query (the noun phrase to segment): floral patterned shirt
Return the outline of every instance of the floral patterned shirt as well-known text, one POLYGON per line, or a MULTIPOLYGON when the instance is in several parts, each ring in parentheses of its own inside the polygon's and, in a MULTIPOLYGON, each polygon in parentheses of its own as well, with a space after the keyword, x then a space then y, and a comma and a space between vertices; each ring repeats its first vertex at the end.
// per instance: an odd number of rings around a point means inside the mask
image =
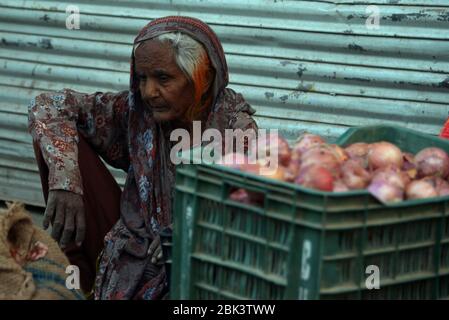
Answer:
POLYGON ((116 168, 120 168, 126 171, 129 166, 129 157, 127 144, 128 106, 128 91, 86 94, 67 89, 57 92, 41 94, 31 101, 29 108, 29 131, 40 146, 45 159, 49 168, 49 190, 61 189, 83 195, 81 178, 78 166, 78 154, 77 145, 79 132, 107 163, 116 168))

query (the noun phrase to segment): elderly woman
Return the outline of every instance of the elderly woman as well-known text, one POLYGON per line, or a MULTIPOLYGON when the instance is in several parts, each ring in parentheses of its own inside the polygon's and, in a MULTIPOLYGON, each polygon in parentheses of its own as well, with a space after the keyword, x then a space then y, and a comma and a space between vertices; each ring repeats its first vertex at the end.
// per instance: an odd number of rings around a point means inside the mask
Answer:
POLYGON ((174 166, 170 159, 170 150, 174 143, 169 140, 173 129, 182 128, 192 132, 192 121, 201 121, 202 129, 215 128, 224 135, 224 129, 258 129, 251 116, 254 112, 241 95, 228 88, 228 71, 223 49, 216 35, 205 23, 193 18, 174 16, 154 20, 144 27, 135 39, 131 58, 130 89, 122 92, 85 94, 66 89, 60 92, 41 94, 32 101, 29 110, 29 130, 32 135, 47 203, 44 224, 46 228, 52 222, 52 236, 59 241, 72 263, 80 266, 83 290, 88 291, 94 279, 94 298, 99 299, 159 299, 167 294, 165 269, 161 263, 160 231, 172 224, 172 202, 174 187, 174 166), (127 180, 122 193, 97 155, 107 163, 127 172, 127 180), (95 270, 95 261, 100 250, 97 265, 95 270))

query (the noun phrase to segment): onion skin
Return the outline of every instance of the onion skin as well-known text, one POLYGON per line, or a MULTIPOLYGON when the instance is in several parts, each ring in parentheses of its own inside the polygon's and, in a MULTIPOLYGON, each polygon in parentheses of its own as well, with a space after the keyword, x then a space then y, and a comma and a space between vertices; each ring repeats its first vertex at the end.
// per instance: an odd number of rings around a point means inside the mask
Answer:
POLYGON ((410 182, 410 180, 406 174, 405 174, 395 166, 387 166, 389 167, 381 168, 379 169, 374 172, 372 178, 372 182, 379 180, 381 180, 387 182, 387 183, 402 189, 405 189, 406 185, 410 182))
POLYGON ((369 167, 367 158, 355 157, 354 158, 350 158, 351 161, 354 161, 358 163, 360 167, 361 167, 368 171, 368 172, 372 172, 371 171, 369 167))
POLYGON ((424 179, 412 181, 407 187, 406 190, 406 198, 411 200, 412 199, 422 199, 436 197, 438 196, 438 193, 432 180, 433 179, 428 179, 424 178, 424 179))
POLYGON ((403 165, 401 169, 406 173, 411 180, 416 179, 417 175, 417 166, 415 161, 415 157, 413 154, 409 153, 403 153, 403 165))
POLYGON ((418 177, 421 178, 429 176, 434 176, 444 178, 448 177, 449 171, 449 157, 445 151, 439 148, 431 147, 422 150, 415 156, 415 160, 417 167, 418 173, 418 177))
POLYGON ((349 159, 349 157, 345 150, 339 146, 335 144, 330 144, 332 145, 328 145, 334 153, 335 157, 337 158, 338 162, 342 163, 345 161, 349 159))
POLYGON ((368 191, 376 198, 383 203, 393 203, 402 201, 404 198, 404 190, 409 181, 407 175, 394 166, 389 166, 385 168, 381 168, 377 170, 373 173, 372 181, 368 187, 368 191))
POLYGON ((371 179, 370 173, 362 167, 358 161, 351 159, 342 164, 341 171, 342 180, 345 185, 348 188, 352 190, 358 189, 362 189, 366 188, 369 183, 371 179))
POLYGON ((344 149, 349 158, 350 159, 358 162, 360 166, 366 169, 368 168, 368 158, 369 144, 367 143, 360 142, 358 143, 354 143, 348 146, 344 149))
POLYGON ((413 182, 413 178, 411 178, 408 172, 402 171, 400 173, 404 184, 405 186, 406 187, 412 180, 413 182))
POLYGON ((403 153, 403 163, 402 170, 406 171, 417 168, 416 167, 415 156, 411 153, 403 153))
POLYGON ((327 169, 318 165, 312 165, 307 167, 301 167, 300 171, 295 183, 301 185, 305 187, 329 192, 333 191, 334 187, 334 179, 332 173, 327 169))
POLYGON ((367 157, 369 149, 369 144, 367 143, 360 142, 358 143, 354 143, 346 147, 345 150, 349 158, 353 159, 354 158, 363 158, 367 157))
POLYGON ((402 201, 404 197, 404 190, 396 185, 390 184, 384 180, 379 179, 374 181, 369 185, 368 190, 373 196, 383 203, 394 203, 402 201))
POLYGON ((435 187, 437 192, 439 196, 448 196, 449 194, 449 183, 443 179, 438 177, 436 177, 435 180, 435 187))
POLYGON ((311 149, 304 153, 301 159, 301 165, 300 170, 304 167, 309 167, 313 165, 318 165, 327 169, 332 173, 334 177, 339 177, 341 169, 338 160, 334 154, 333 151, 326 147, 320 147, 316 147, 311 149))
POLYGON ((313 147, 326 143, 325 139, 317 135, 312 134, 308 133, 305 133, 299 137, 293 148, 293 153, 300 157, 302 156, 302 154, 313 147))
POLYGON ((349 159, 354 160, 352 161, 357 161, 362 168, 367 169, 368 167, 368 158, 369 144, 367 143, 361 142, 357 142, 348 146, 344 149, 349 159))
POLYGON ((380 168, 387 167, 393 165, 399 168, 401 168, 403 164, 403 155, 401 150, 395 145, 388 142, 382 141, 370 145, 368 155, 368 161, 370 168, 374 170, 380 168))

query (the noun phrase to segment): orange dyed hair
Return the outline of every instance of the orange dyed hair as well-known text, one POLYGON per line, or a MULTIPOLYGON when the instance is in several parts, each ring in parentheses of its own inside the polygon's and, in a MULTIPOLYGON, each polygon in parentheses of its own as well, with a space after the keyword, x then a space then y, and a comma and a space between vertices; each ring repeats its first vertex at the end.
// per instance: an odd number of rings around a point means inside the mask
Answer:
POLYGON ((191 79, 194 87, 194 103, 186 112, 186 117, 189 122, 200 119, 201 113, 206 111, 212 102, 212 96, 209 89, 213 82, 214 76, 214 72, 207 54, 204 50, 194 71, 191 79), (207 96, 203 95, 207 94, 207 96))

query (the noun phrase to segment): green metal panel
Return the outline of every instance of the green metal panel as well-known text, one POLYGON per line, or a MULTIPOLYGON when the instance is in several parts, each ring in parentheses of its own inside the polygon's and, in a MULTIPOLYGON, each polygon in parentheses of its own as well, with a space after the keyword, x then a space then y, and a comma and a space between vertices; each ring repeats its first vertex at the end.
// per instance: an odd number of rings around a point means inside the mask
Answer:
MULTIPOLYGON (((242 0, 211 1, 189 0, 153 1, 135 0, 30 1, 0 0, 0 199, 16 199, 39 205, 43 203, 29 136, 26 131, 28 101, 38 93, 67 87, 85 92, 101 90, 120 90, 128 87, 130 47, 138 30, 150 20, 161 16, 182 14, 197 17, 209 23, 223 42, 230 69, 230 87, 241 92, 257 111, 257 121, 261 127, 278 128, 291 139, 305 129, 334 139, 351 126, 382 124, 398 124, 432 134, 437 134, 449 111, 449 2, 445 0, 306 1, 242 0), (67 5, 78 5, 81 14, 79 30, 68 30, 65 26, 67 5), (377 6, 380 14, 380 28, 371 30, 365 26, 368 4, 377 6)), ((114 171, 121 184, 124 176, 114 171)))

